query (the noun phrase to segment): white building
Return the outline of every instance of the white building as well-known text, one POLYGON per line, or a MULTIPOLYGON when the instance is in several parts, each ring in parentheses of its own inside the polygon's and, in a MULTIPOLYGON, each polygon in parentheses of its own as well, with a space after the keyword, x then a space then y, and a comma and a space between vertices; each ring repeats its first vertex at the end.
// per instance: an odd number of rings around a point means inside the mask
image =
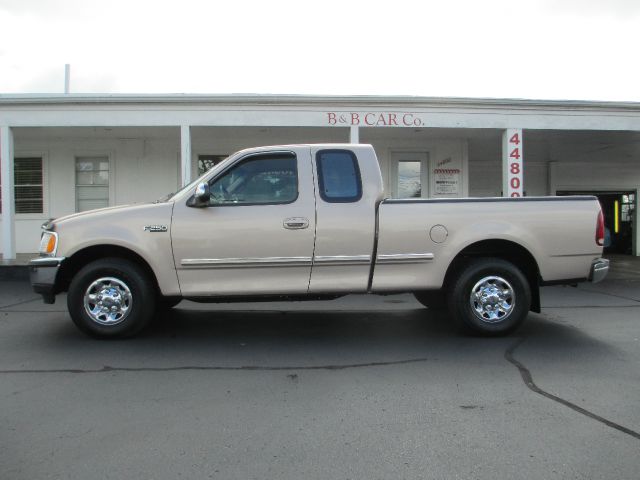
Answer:
POLYGON ((634 103, 386 97, 277 96, 261 95, 0 95, 0 145, 2 202, 0 251, 6 259, 37 250, 40 225, 47 219, 102 206, 151 201, 194 179, 206 166, 241 148, 272 144, 331 142, 356 142, 373 144, 379 157, 388 196, 450 197, 455 196, 498 196, 514 192, 529 196, 574 193, 591 193, 599 195, 613 240, 612 249, 625 253, 640 253, 636 229, 636 194, 640 181, 640 104, 634 103), (511 162, 516 156, 524 175, 513 181, 511 162), (519 151, 514 155, 506 142, 514 137, 519 151))

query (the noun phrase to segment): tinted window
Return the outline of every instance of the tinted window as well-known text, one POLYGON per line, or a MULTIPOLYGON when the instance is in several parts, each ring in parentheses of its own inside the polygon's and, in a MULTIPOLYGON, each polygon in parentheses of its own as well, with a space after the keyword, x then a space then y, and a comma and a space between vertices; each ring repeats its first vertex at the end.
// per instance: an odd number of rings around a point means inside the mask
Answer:
POLYGON ((297 166, 296 157, 292 154, 270 154, 250 157, 235 165, 221 176, 215 179, 210 185, 211 205, 245 205, 289 203, 294 202, 298 195, 297 166))
POLYGON ((320 192, 322 199, 328 202, 354 202, 359 200, 362 195, 361 179, 356 158, 352 152, 343 150, 324 150, 317 153, 317 164, 320 192))

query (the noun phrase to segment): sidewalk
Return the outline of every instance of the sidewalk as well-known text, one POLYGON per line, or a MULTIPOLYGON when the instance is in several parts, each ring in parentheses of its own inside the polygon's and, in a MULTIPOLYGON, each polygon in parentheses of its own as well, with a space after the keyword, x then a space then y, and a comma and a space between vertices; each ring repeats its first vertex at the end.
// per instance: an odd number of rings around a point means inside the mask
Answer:
POLYGON ((16 254, 17 258, 14 260, 4 260, 3 256, 0 253, 0 280, 29 280, 28 265, 29 260, 38 256, 37 252, 32 254, 16 254))
POLYGON ((37 257, 39 253, 21 253, 16 255, 18 257, 14 260, 4 260, 3 256, 4 255, 0 254, 0 267, 11 266, 27 266, 30 259, 37 257))

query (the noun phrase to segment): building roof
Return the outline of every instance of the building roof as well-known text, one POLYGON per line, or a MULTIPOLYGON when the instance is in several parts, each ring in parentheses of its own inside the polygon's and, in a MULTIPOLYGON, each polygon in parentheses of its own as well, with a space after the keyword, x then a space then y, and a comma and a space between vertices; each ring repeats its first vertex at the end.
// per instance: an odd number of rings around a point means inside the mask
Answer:
POLYGON ((514 108, 608 110, 623 110, 640 111, 640 102, 585 101, 579 100, 553 100, 447 97, 394 96, 360 95, 353 96, 341 95, 291 95, 269 94, 77 94, 0 94, 0 106, 32 105, 75 105, 126 104, 146 104, 219 105, 279 105, 283 106, 308 105, 373 106, 379 107, 392 106, 398 107, 407 106, 421 108, 451 106, 477 108, 514 108))

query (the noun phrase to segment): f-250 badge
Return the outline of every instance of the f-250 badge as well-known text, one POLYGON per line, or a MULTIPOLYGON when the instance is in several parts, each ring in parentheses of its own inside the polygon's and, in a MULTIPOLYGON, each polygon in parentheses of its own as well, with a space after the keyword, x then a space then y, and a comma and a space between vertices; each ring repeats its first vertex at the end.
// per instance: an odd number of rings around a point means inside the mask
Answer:
POLYGON ((144 231, 153 232, 167 232, 168 228, 164 225, 146 225, 148 226, 144 226, 144 231))

